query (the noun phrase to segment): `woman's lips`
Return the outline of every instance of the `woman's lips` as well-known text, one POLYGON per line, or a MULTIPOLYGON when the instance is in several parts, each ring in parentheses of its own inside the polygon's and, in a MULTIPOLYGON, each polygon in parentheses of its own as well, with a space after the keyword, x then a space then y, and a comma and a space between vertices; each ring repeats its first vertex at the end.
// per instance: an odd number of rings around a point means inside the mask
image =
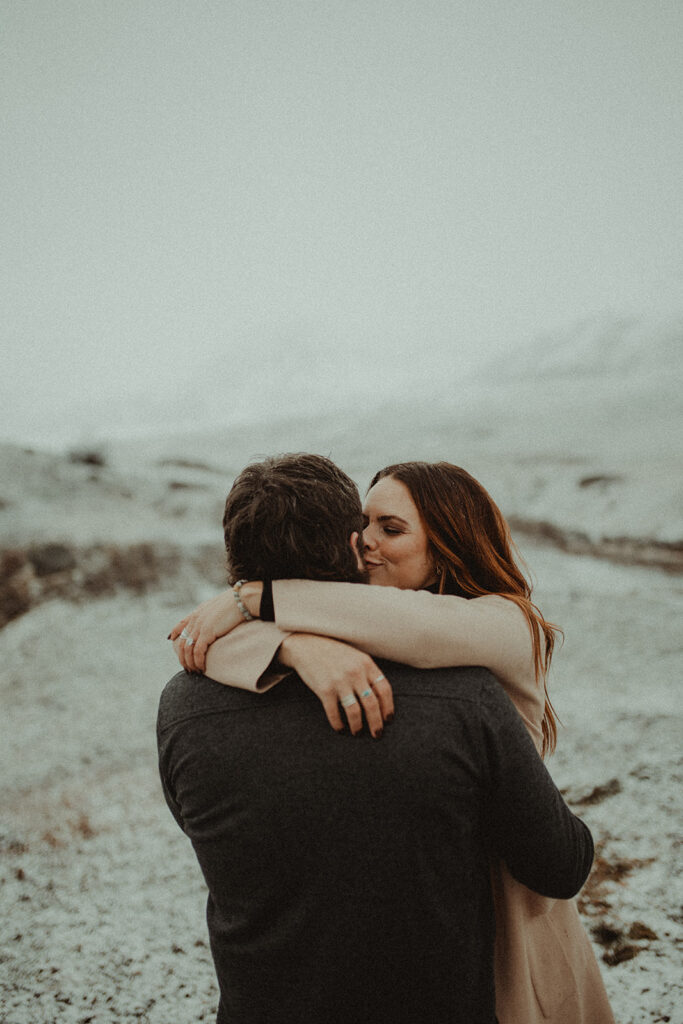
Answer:
POLYGON ((373 562, 366 560, 365 561, 366 570, 371 571, 381 566, 382 563, 373 562))

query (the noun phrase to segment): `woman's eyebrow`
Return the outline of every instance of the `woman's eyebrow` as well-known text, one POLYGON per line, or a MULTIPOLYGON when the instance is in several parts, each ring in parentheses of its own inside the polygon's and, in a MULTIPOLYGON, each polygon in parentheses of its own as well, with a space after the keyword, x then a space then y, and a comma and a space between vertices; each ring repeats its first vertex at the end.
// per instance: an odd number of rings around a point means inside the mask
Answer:
POLYGON ((377 517, 378 521, 380 522, 395 521, 405 526, 409 526, 408 522, 397 515, 393 514, 389 514, 387 515, 382 515, 377 517))

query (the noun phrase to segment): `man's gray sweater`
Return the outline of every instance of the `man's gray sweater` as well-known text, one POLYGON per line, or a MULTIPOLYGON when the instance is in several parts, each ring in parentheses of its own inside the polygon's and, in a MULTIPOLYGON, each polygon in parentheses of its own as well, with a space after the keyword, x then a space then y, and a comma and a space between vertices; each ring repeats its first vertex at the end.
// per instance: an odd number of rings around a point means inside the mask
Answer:
POLYGON ((490 859, 502 858, 516 879, 545 896, 564 899, 577 894, 592 864, 593 846, 588 828, 570 812, 543 765, 520 718, 494 677, 484 668, 421 670, 379 661, 394 690, 397 716, 379 741, 332 732, 317 700, 294 675, 263 695, 230 688, 181 672, 165 686, 158 719, 159 764, 164 792, 171 811, 192 842, 208 887, 208 928, 220 989, 218 1024, 489 1024, 495 1023, 493 968, 494 921, 490 879, 490 859))

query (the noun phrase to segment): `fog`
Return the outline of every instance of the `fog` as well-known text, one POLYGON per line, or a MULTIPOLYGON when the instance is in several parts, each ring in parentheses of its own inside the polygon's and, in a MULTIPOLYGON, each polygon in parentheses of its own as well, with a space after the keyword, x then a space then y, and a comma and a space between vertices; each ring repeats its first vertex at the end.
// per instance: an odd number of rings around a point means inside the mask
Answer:
POLYGON ((0 438, 55 443, 107 434, 166 429, 175 420, 203 422, 299 413, 463 386, 475 368, 498 356, 501 367, 540 334, 560 338, 574 322, 683 309, 683 134, 681 127, 683 6, 676 2, 461 2, 434 0, 415 2, 168 2, 7 0, 3 5, 1 208, 4 240, 0 278, 4 367, 0 405, 0 438))

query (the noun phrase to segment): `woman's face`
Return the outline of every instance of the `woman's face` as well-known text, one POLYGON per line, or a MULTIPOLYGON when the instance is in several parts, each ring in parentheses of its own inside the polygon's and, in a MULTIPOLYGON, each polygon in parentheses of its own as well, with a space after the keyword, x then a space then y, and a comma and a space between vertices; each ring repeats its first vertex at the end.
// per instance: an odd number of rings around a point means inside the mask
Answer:
POLYGON ((390 477, 383 477, 368 491, 363 508, 365 523, 363 538, 365 548, 363 556, 371 584, 418 590, 435 582, 437 577, 433 560, 428 548, 428 540, 420 515, 407 487, 397 479, 390 477))

